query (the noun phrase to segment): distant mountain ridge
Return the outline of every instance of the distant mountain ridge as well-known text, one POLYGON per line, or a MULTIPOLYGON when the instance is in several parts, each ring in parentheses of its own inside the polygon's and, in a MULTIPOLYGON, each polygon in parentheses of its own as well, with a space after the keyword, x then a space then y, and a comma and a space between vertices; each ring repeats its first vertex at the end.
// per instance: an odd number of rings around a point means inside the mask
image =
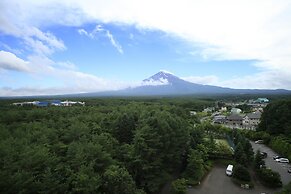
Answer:
POLYGON ((103 92, 82 94, 82 96, 155 96, 180 95, 203 94, 203 95, 212 94, 273 94, 291 94, 291 91, 282 89, 272 90, 248 89, 236 89, 216 86, 199 84, 194 83, 186 81, 180 78, 169 72, 165 71, 161 71, 148 78, 143 80, 140 86, 123 89, 122 90, 103 92))
MULTIPOLYGON (((25 98, 29 97, 38 98, 46 98, 54 96, 58 98, 77 97, 114 97, 141 96, 171 96, 194 95, 238 95, 245 94, 260 95, 264 95, 291 94, 291 90, 280 89, 272 90, 250 89, 236 89, 216 86, 199 84, 195 83, 189 82, 180 78, 169 72, 165 71, 161 71, 143 80, 140 85, 135 87, 131 87, 124 89, 111 91, 97 92, 84 93, 74 94, 54 95, 32 96, 24 96, 12 97, 15 98, 25 98)), ((9 97, 0 97, 1 98, 11 98, 9 97)))

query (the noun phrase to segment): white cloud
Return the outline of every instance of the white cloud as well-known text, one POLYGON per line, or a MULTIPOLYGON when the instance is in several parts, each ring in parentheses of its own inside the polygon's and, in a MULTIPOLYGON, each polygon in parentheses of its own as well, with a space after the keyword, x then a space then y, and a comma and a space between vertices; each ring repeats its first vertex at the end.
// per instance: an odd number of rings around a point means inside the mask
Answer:
POLYGON ((119 53, 123 54, 123 50, 121 46, 115 39, 110 31, 106 29, 104 29, 102 25, 96 25, 96 26, 92 32, 89 32, 84 29, 78 29, 78 33, 81 35, 83 35, 87 36, 92 39, 94 39, 97 35, 97 33, 101 32, 100 33, 104 32, 106 37, 108 38, 113 47, 115 47, 119 53))
POLYGON ((77 66, 73 63, 69 61, 66 61, 62 62, 58 62, 57 65, 63 68, 72 70, 76 70, 77 68, 77 66))
POLYGON ((22 50, 20 49, 11 48, 10 46, 4 43, 0 42, 0 45, 2 45, 4 49, 8 51, 18 55, 21 54, 22 54, 22 50))
POLYGON ((218 78, 219 77, 213 75, 207 76, 197 76, 183 77, 184 80, 194 83, 208 85, 213 85, 217 86, 233 88, 240 89, 290 89, 291 83, 290 75, 288 72, 278 71, 263 71, 265 72, 258 73, 251 75, 241 77, 233 78, 226 80, 222 80, 218 78))
POLYGON ((66 49, 66 48, 62 40, 60 40, 53 35, 52 33, 48 32, 43 32, 26 19, 30 16, 35 17, 34 20, 37 20, 43 16, 41 15, 33 15, 31 10, 27 10, 27 5, 23 6, 20 2, 14 1, 8 1, 4 0, 0 2, 0 32, 4 34, 11 35, 19 38, 23 41, 27 48, 34 52, 38 54, 48 55, 58 50, 62 50, 66 49))
MULTIPOLYGON (((37 29, 43 26, 56 24, 59 25, 80 26, 87 22, 114 23, 120 25, 134 25, 138 28, 160 30, 175 36, 182 38, 195 46, 199 46, 202 50, 198 54, 208 60, 233 60, 254 59, 261 62, 254 64, 262 69, 261 73, 247 77, 247 79, 259 87, 261 82, 255 82, 259 78, 262 80, 267 80, 262 87, 283 87, 291 89, 290 81, 291 73, 291 21, 291 2, 288 0, 222 0, 218 1, 214 0, 196 1, 189 0, 157 1, 152 0, 142 1, 138 1, 126 0, 122 1, 114 0, 103 1, 81 0, 67 0, 59 1, 55 0, 41 1, 25 0, 21 1, 3 0, 0 3, 0 32, 8 34, 12 34, 16 36, 32 38, 35 40, 27 42, 47 54, 55 50, 64 49, 61 45, 61 41, 45 33, 44 36, 53 41, 48 41, 36 32, 32 32, 36 35, 23 35, 23 31, 28 32, 27 28, 22 28, 24 24, 29 27, 35 27, 37 29), (42 45, 49 46, 46 48, 42 45), (55 44, 55 41, 60 43, 55 44)), ((235 82, 239 87, 243 80, 236 82, 228 81, 230 82, 222 82, 228 85, 235 82)), ((82 29, 79 33, 88 34, 90 33, 82 29)), ((118 42, 110 40, 113 45, 118 42)), ((123 52, 120 46, 119 52, 123 52)), ((119 44, 115 44, 117 49, 119 44)))
POLYGON ((64 86, 52 87, 34 86, 30 86, 32 87, 24 87, 16 88, 6 87, 0 88, 0 92, 1 96, 29 96, 38 95, 36 96, 43 95, 56 95, 69 94, 80 93, 80 90, 81 92, 83 88, 73 87, 64 86))
POLYGON ((1 96, 24 96, 43 95, 51 95, 66 94, 70 94, 66 92, 69 90, 67 89, 69 88, 61 87, 57 87, 59 88, 53 87, 49 88, 33 87, 26 87, 16 88, 6 87, 2 87, 1 89, 0 87, 0 92, 1 96))
POLYGON ((36 53, 39 54, 45 55, 49 55, 53 53, 57 50, 65 50, 66 48, 63 42, 55 37, 54 35, 49 32, 45 32, 45 33, 41 31, 37 28, 35 27, 27 26, 23 28, 25 29, 20 29, 24 32, 19 36, 24 40, 24 43, 36 53))
POLYGON ((87 74, 80 72, 72 71, 70 72, 66 71, 62 71, 58 73, 60 74, 52 75, 59 78, 61 83, 57 86, 46 87, 42 85, 38 84, 33 85, 14 88, 10 87, 0 87, 0 96, 21 96, 42 95, 53 95, 70 94, 79 93, 94 92, 109 91, 127 88, 131 84, 127 83, 120 83, 99 78, 93 75, 87 74), (64 76, 61 80, 59 76, 64 76))
POLYGON ((119 53, 123 54, 123 50, 120 44, 116 41, 111 33, 107 30, 106 33, 106 35, 110 41, 112 45, 113 46, 117 49, 119 53))
POLYGON ((20 58, 9 52, 4 51, 0 51, 0 69, 18 71, 25 72, 29 72, 32 79, 37 80, 34 85, 26 86, 25 83, 20 84, 24 86, 18 88, 4 87, 0 88, 0 96, 10 96, 33 95, 51 95, 69 93, 93 92, 122 89, 128 87, 129 87, 129 83, 120 82, 107 80, 91 74, 82 72, 75 70, 75 65, 70 62, 56 62, 52 60, 45 56, 34 55, 32 56, 28 56, 28 60, 26 61, 20 58), (47 78, 51 78, 59 83, 58 86, 50 87, 45 87, 39 84, 47 78))
POLYGON ((92 39, 94 39, 96 36, 98 32, 102 32, 105 31, 103 27, 100 25, 96 25, 96 27, 90 32, 89 32, 84 29, 78 29, 78 33, 81 35, 84 35, 92 39))
POLYGON ((87 31, 83 29, 78 29, 78 33, 81 35, 89 36, 90 37, 87 31))
POLYGON ((161 78, 158 80, 148 79, 145 81, 144 81, 134 87, 139 86, 155 86, 164 85, 168 85, 169 83, 167 79, 161 78))
POLYGON ((263 72, 252 75, 241 77, 231 79, 223 81, 219 81, 217 85, 233 88, 250 89, 291 89, 291 81, 289 72, 279 71, 267 71, 263 72))
MULTIPOLYGON (((161 0, 157 2, 153 0, 143 1, 136 1, 126 0, 121 2, 112 0, 91 2, 91 0, 78 1, 70 0, 59 1, 53 0, 42 2, 33 1, 29 0, 8 2, 4 0, 2 4, 9 8, 11 13, 18 13, 26 17, 11 17, 14 23, 45 24, 51 25, 52 23, 64 25, 66 20, 67 25, 80 25, 86 22, 99 21, 107 23, 110 22, 122 24, 136 25, 141 28, 145 28, 161 30, 183 38, 195 44, 199 43, 203 50, 201 54, 206 57, 220 59, 256 59, 264 61, 269 61, 281 56, 286 56, 291 46, 290 41, 291 26, 290 22, 291 14, 291 8, 290 1, 286 0, 262 0, 252 1, 238 0, 234 1, 230 0, 224 0, 218 1, 208 0, 202 1, 178 0, 169 2, 161 0), (57 7, 57 12, 53 15, 51 9, 57 7), (75 13, 75 17, 71 16, 75 13)), ((6 31, 13 31, 9 25, 5 25, 6 31)), ((281 64, 272 64, 276 67, 281 64)))
POLYGON ((12 70, 14 71, 27 72, 31 72, 31 69, 29 67, 28 62, 19 58, 15 55, 12 53, 5 51, 0 51, 0 69, 12 70))
POLYGON ((211 76, 196 76, 182 77, 182 79, 183 79, 190 82, 199 84, 210 85, 217 85, 219 80, 219 78, 218 77, 214 75, 209 75, 211 76))
POLYGON ((48 44, 50 47, 61 50, 65 49, 65 47, 62 41, 57 39, 54 35, 49 32, 43 33, 45 32, 40 31, 39 29, 34 27, 31 27, 27 29, 25 33, 27 33, 27 36, 34 37, 48 44))

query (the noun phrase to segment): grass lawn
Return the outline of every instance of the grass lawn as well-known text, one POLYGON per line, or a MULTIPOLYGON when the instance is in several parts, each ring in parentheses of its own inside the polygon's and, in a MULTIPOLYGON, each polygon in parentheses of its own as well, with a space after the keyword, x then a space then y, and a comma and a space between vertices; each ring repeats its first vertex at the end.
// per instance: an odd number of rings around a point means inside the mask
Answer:
POLYGON ((215 139, 215 141, 217 144, 220 143, 228 147, 230 147, 228 143, 225 139, 215 139))
POLYGON ((230 146, 226 140, 227 139, 215 139, 216 146, 217 144, 219 148, 222 152, 229 153, 233 153, 233 152, 230 146))

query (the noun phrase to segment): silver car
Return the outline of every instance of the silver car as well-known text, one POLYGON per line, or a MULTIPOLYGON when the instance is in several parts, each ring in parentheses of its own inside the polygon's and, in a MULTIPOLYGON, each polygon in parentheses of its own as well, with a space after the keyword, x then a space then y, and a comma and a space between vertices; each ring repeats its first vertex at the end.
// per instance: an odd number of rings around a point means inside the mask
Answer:
POLYGON ((275 160, 278 162, 283 163, 289 163, 289 160, 286 158, 279 158, 275 160))

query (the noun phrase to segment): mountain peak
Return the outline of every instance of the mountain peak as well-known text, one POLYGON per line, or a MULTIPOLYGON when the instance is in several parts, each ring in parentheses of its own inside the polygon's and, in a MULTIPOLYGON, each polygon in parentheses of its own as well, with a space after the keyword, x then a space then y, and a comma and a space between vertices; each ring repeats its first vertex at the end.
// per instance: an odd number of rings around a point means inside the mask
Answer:
POLYGON ((143 80, 143 85, 165 85, 172 84, 173 80, 181 79, 175 76, 175 75, 168 71, 162 70, 159 71, 159 72, 148 78, 143 80))
POLYGON ((165 74, 169 74, 174 75, 174 74, 166 70, 161 70, 157 73, 165 74))
POLYGON ((172 73, 164 70, 162 70, 152 76, 144 80, 148 80, 151 79, 157 81, 161 79, 161 78, 164 79, 173 79, 171 78, 180 79, 172 73))

